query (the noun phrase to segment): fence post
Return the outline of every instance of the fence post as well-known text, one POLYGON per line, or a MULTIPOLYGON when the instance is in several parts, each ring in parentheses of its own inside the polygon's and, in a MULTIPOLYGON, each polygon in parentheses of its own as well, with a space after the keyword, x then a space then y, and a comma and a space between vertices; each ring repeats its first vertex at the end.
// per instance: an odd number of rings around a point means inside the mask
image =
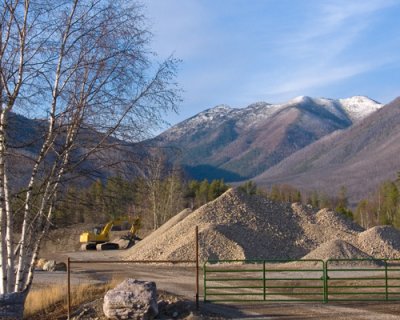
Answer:
POLYGON ((67 262, 67 319, 69 320, 71 315, 71 305, 70 288, 71 290, 70 281, 70 257, 68 257, 67 262))
POLYGON ((385 264, 385 296, 387 302, 388 300, 388 272, 387 265, 387 261, 386 259, 384 260, 385 264))
POLYGON ((266 298, 266 276, 265 263, 265 259, 263 262, 263 299, 265 302, 266 298))
POLYGON ((206 287, 206 263, 208 262, 204 262, 203 269, 203 277, 204 285, 203 289, 204 303, 206 303, 207 290, 206 287))
POLYGON ((327 271, 328 266, 328 262, 329 260, 325 261, 322 261, 323 265, 323 291, 324 289, 323 296, 323 303, 327 303, 328 301, 328 269, 327 271))
POLYGON ((199 310, 199 239, 198 230, 198 226, 196 226, 195 231, 196 249, 196 309, 199 310))

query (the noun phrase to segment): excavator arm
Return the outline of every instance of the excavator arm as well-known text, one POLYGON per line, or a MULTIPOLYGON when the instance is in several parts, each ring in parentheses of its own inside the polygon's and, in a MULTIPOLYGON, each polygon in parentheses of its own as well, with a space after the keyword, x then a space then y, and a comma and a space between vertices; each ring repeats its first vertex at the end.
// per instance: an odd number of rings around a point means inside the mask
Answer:
POLYGON ((129 231, 132 237, 132 238, 136 236, 137 231, 141 228, 141 223, 140 218, 135 218, 131 226, 130 231, 129 231))

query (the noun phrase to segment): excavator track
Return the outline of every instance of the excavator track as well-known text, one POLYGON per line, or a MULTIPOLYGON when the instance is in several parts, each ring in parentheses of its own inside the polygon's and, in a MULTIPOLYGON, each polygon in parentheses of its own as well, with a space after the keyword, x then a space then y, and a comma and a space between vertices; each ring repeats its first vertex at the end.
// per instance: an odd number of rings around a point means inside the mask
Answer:
POLYGON ((83 251, 87 251, 96 250, 96 248, 97 244, 95 243, 85 243, 81 245, 80 250, 83 251))
POLYGON ((118 250, 119 248, 119 244, 110 242, 106 242, 106 243, 97 244, 96 246, 96 250, 100 251, 107 250, 118 250))

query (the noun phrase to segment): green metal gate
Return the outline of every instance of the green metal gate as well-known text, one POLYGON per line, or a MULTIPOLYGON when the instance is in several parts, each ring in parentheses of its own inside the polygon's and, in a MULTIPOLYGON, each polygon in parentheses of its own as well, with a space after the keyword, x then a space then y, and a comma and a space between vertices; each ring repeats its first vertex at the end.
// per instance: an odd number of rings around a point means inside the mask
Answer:
POLYGON ((400 300, 400 259, 330 259, 326 261, 327 301, 395 301, 400 300))
POLYGON ((204 302, 261 301, 324 301, 325 294, 324 267, 324 262, 321 260, 239 260, 215 260, 204 263, 204 302))
POLYGON ((400 301, 400 259, 330 259, 325 262, 321 260, 283 260, 210 260, 204 263, 203 269, 204 273, 204 302, 269 301, 303 302, 356 301, 400 301))

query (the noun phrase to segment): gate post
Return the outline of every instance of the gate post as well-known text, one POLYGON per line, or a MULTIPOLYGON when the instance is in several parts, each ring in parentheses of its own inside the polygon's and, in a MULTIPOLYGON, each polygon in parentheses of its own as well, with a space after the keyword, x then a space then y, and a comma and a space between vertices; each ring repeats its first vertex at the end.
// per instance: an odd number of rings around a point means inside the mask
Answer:
POLYGON ((198 230, 198 226, 196 226, 195 231, 196 252, 196 310, 199 310, 199 239, 198 230))
POLYGON ((70 257, 68 257, 67 262, 67 319, 70 319, 71 313, 71 293, 70 276, 70 257))
POLYGON ((385 300, 388 301, 388 274, 387 261, 386 259, 384 260, 385 264, 385 300))
POLYGON ((266 298, 266 276, 265 263, 265 259, 263 262, 263 299, 265 302, 266 298))
POLYGON ((328 301, 328 269, 327 271, 328 266, 328 262, 329 260, 325 261, 321 261, 323 262, 323 298, 323 303, 327 303, 328 301))
POLYGON ((204 303, 206 303, 207 292, 206 283, 206 274, 207 270, 206 269, 206 265, 207 261, 205 261, 203 267, 203 277, 204 285, 203 289, 204 303))

